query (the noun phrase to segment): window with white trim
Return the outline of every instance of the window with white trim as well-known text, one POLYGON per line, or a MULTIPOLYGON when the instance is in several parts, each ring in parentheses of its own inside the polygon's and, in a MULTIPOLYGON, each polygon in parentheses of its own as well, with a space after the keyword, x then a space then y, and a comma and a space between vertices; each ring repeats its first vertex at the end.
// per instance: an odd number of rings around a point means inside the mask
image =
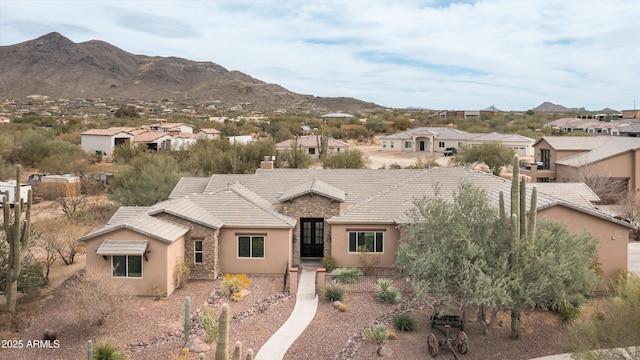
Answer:
POLYGON ((438 144, 439 148, 441 148, 445 147, 445 143, 444 141, 440 141, 438 144))
POLYGON ((238 258, 264 258, 265 254, 265 236, 238 236, 238 258))
POLYGON ((112 277, 123 277, 142 278, 142 256, 136 255, 117 256, 113 255, 112 258, 112 277))
POLYGON ((395 141, 390 141, 390 148, 394 148, 395 144, 395 141))
POLYGON ((195 240, 194 243, 194 263, 199 264, 203 263, 203 241, 201 240, 195 240))
POLYGON ((386 148, 386 144, 387 146, 386 141, 383 141, 382 143, 382 147, 385 148, 386 148))
POLYGON ((403 147, 407 148, 411 148, 412 146, 412 142, 410 141, 405 141, 405 146, 403 147))
POLYGON ((358 252, 363 252, 382 253, 384 249, 383 242, 384 244, 383 236, 383 232, 377 231, 367 231, 357 232, 353 231, 349 233, 349 252, 353 253, 358 252))

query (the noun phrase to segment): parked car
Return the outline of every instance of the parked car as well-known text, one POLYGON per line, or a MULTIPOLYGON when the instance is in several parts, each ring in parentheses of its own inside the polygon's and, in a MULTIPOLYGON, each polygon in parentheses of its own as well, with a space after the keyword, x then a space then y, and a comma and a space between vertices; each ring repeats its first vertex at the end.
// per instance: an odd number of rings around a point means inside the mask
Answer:
POLYGON ((452 156, 456 154, 457 154, 457 149, 454 147, 449 147, 444 150, 444 156, 452 156))

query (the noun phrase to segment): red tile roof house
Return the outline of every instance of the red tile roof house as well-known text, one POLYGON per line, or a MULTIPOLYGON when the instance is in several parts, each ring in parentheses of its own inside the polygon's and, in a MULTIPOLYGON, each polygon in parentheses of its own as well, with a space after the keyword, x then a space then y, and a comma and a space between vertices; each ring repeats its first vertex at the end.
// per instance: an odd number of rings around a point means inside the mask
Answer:
MULTIPOLYGON (((320 158, 319 147, 320 135, 308 135, 304 136, 300 136, 296 139, 291 139, 280 142, 275 145, 277 152, 284 151, 290 151, 292 147, 297 145, 298 149, 303 149, 311 158, 316 160, 320 158)), ((327 142, 328 154, 336 153, 345 150, 349 148, 349 144, 329 137, 327 142)))
MULTIPOLYGON (((191 279, 215 279, 222 273, 283 274, 285 268, 332 255, 340 267, 360 267, 359 246, 366 246, 367 252, 381 256, 377 267, 394 268, 400 234, 399 225, 404 224, 406 211, 411 208, 416 197, 432 197, 437 184, 442 195, 450 197, 461 181, 471 182, 485 189, 491 200, 497 205, 499 192, 503 191, 508 203, 511 181, 464 168, 434 168, 425 170, 323 169, 285 169, 257 170, 255 174, 215 175, 207 178, 187 177, 180 180, 167 200, 150 207, 121 207, 104 228, 85 235, 78 240, 86 244, 87 272, 108 271, 114 279, 132 284, 136 295, 172 294, 176 286, 172 274, 177 263, 184 262, 191 268, 191 279)), ((542 188, 538 195, 538 216, 542 219, 561 219, 574 231, 587 231, 600 239, 600 259, 605 277, 627 269, 627 246, 631 225, 596 210, 587 197, 575 193, 584 190, 584 186, 573 186, 560 190, 542 188)))

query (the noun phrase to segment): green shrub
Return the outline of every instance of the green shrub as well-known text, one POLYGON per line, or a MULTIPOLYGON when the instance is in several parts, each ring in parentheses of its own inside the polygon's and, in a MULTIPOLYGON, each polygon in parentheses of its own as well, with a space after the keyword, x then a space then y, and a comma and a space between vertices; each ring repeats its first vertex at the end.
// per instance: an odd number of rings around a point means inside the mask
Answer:
POLYGON ((122 350, 111 340, 104 340, 93 345, 92 350, 92 360, 126 360, 126 356, 122 350))
POLYGON ((333 271, 337 268, 337 264, 336 259, 332 256, 325 256, 322 261, 323 265, 327 272, 331 273, 333 271))
POLYGON ((581 307, 572 306, 571 307, 567 307, 562 310, 561 312, 561 316, 563 321, 570 321, 576 319, 580 316, 581 312, 581 307))
POLYGON ((345 283, 352 283, 358 281, 363 275, 362 271, 356 268, 337 268, 331 272, 332 278, 340 282, 345 283))
POLYGON ((335 301, 342 301, 344 297, 344 293, 345 293, 344 289, 338 286, 327 286, 325 290, 325 299, 332 302, 335 301))
POLYGON ((393 325, 398 331, 405 332, 413 332, 415 329, 415 323, 413 319, 408 313, 402 313, 395 316, 392 320, 393 325))
POLYGON ((395 287, 390 279, 385 278, 381 278, 377 280, 375 288, 375 296, 377 300, 386 303, 392 304, 396 304, 400 302, 401 298, 401 294, 399 290, 395 287))
POLYGON ((364 333, 365 337, 376 342, 380 346, 388 337, 387 333, 387 329, 385 325, 378 325, 370 324, 366 329, 365 327, 364 333))

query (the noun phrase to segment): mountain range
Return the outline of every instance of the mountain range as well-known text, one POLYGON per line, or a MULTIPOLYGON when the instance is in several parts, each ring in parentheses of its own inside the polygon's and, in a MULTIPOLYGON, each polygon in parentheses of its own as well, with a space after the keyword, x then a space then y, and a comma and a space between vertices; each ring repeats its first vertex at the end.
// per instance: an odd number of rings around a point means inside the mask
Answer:
POLYGON ((154 100, 169 99, 199 102, 217 101, 230 106, 238 104, 251 104, 251 108, 262 110, 295 109, 310 111, 349 111, 380 110, 382 106, 352 98, 338 97, 319 97, 292 92, 279 85, 264 82, 238 71, 231 71, 213 62, 198 62, 176 57, 155 57, 132 54, 103 41, 94 40, 76 43, 58 33, 54 32, 32 40, 10 46, 0 46, 0 97, 14 99, 36 94, 59 98, 94 98, 154 100))
MULTIPOLYGON (((280 109, 299 110, 308 112, 329 111, 377 111, 384 107, 373 103, 345 97, 320 97, 292 92, 277 84, 263 82, 239 71, 232 71, 212 62, 198 62, 176 57, 145 56, 132 54, 106 42, 97 40, 76 43, 56 32, 14 45, 0 46, 0 98, 18 99, 31 95, 44 95, 55 98, 88 98, 153 100, 172 99, 178 101, 203 103, 218 102, 227 107, 242 104, 249 108, 266 111, 272 111, 280 109)), ((569 108, 549 102, 545 102, 531 110, 539 112, 585 112, 585 108, 569 108)), ((600 112, 617 112, 607 108, 600 112)))

